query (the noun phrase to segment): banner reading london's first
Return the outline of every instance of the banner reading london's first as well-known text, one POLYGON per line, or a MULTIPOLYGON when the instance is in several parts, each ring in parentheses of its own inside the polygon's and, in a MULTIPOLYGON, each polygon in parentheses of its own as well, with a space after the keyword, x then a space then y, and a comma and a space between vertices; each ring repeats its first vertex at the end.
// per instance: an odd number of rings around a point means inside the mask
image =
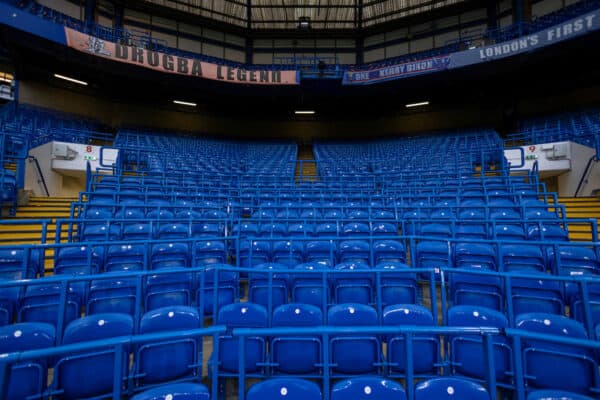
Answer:
POLYGON ((161 72, 177 74, 232 83, 256 85, 299 85, 299 75, 298 71, 289 70, 285 71, 275 70, 247 70, 240 68, 209 63, 195 59, 180 57, 146 49, 109 42, 80 32, 69 28, 65 28, 67 46, 82 52, 91 54, 115 61, 136 65, 161 72))

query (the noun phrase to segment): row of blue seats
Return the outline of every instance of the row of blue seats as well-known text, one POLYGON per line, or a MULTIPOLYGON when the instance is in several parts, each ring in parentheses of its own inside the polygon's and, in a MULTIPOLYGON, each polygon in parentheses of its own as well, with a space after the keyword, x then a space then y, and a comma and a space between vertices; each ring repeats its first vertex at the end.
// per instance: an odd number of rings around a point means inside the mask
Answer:
MULTIPOLYGON (((139 281, 140 274, 106 274, 83 276, 99 272, 100 257, 94 252, 90 261, 66 259, 58 263, 54 272, 61 276, 81 276, 77 281, 70 284, 67 294, 69 319, 75 318, 84 303, 88 313, 115 311, 133 314, 139 309, 149 310, 166 305, 183 305, 198 304, 206 315, 214 314, 214 309, 240 300, 240 274, 248 274, 248 299, 269 308, 290 302, 301 302, 324 308, 331 304, 354 302, 382 307, 399 303, 417 303, 421 301, 421 279, 436 279, 431 274, 423 273, 397 261, 382 262, 373 269, 361 262, 343 262, 332 267, 317 262, 294 265, 263 263, 241 271, 229 265, 211 264, 192 269, 183 269, 171 266, 144 273, 145 278, 139 281)), ((481 255, 465 254, 460 256, 461 263, 456 268, 444 269, 446 297, 450 304, 479 305, 507 313, 512 321, 514 315, 534 311, 565 315, 594 326, 600 322, 600 285, 591 280, 584 291, 580 283, 568 277, 597 276, 599 264, 596 259, 566 258, 574 254, 562 249, 560 259, 563 279, 521 267, 514 270, 509 284, 505 274, 498 274, 487 264, 490 260, 481 255)), ((1 295, 3 323, 10 323, 16 316, 18 321, 40 321, 57 323, 56 310, 60 309, 61 286, 51 279, 42 279, 27 289, 17 281, 13 284, 5 280, 5 293, 1 295)), ((122 257, 111 256, 111 264, 104 265, 108 272, 130 272, 142 270, 145 255, 130 253, 130 245, 110 250, 121 251, 122 257)), ((435 287, 429 287, 429 293, 436 293, 435 287)))
MULTIPOLYGON (((250 303, 236 303, 224 307, 218 312, 217 325, 226 327, 226 332, 220 335, 209 363, 209 372, 215 377, 265 377, 282 374, 323 379, 322 369, 329 370, 328 376, 341 378, 367 374, 402 378, 407 376, 429 378, 445 374, 471 378, 482 383, 488 381, 491 375, 500 387, 515 388, 517 379, 523 379, 529 390, 548 388, 593 395, 599 391, 597 355, 594 349, 541 340, 524 340, 517 349, 503 333, 508 325, 505 316, 484 307, 457 306, 449 310, 448 328, 473 328, 446 335, 446 341, 442 342, 427 311, 417 306, 405 305, 390 306, 384 310, 383 327, 391 328, 379 333, 376 311, 365 305, 350 303, 333 306, 328 311, 328 327, 358 329, 361 333, 355 336, 333 331, 325 337, 318 329, 323 326, 322 312, 317 308, 301 304, 291 304, 279 307, 273 312, 271 333, 267 328, 266 308, 250 303), (401 327, 418 327, 413 337, 408 337, 401 327), (490 329, 487 337, 477 330, 483 327, 490 329), (244 345, 242 360, 237 359, 242 341, 244 345), (235 335, 243 328, 252 328, 247 334, 235 335), (489 356, 493 359, 492 370, 487 372, 489 356), (408 348, 419 358, 406 357, 408 348), (559 370, 546 367, 557 363, 563 367, 559 370), (292 333, 277 328, 295 328, 292 333), (517 364, 522 375, 518 377, 517 364)), ((203 346, 200 342, 184 338, 123 349, 122 372, 115 371, 115 355, 111 353, 85 353, 78 357, 63 357, 57 360, 38 360, 38 364, 22 368, 20 379, 15 379, 9 390, 34 395, 45 389, 47 367, 54 367, 54 381, 49 392, 72 398, 99 396, 111 391, 115 372, 121 383, 134 386, 128 390, 162 382, 201 375, 203 346), (92 370, 96 379, 86 379, 92 370)), ((106 313, 76 319, 66 327, 60 342, 64 345, 93 340, 132 335, 135 329, 133 320, 128 314, 106 313)), ((172 306, 154 310, 142 315, 138 334, 197 329, 202 325, 198 313, 194 308, 172 306)), ((523 331, 585 341, 588 337, 584 328, 576 322, 564 317, 541 313, 529 313, 518 316, 516 328, 523 331)), ((46 324, 26 323, 1 328, 0 343, 4 352, 19 349, 52 347, 55 341, 53 327, 46 324)))
MULTIPOLYGON (((153 181, 160 181, 166 184, 172 180, 176 183, 180 183, 184 179, 192 179, 196 182, 202 181, 249 189, 253 187, 270 187, 277 188, 276 184, 281 184, 285 187, 340 187, 347 184, 351 187, 358 187, 363 186, 370 187, 375 183, 383 186, 397 182, 402 182, 414 186, 443 186, 447 182, 452 187, 456 186, 485 184, 510 184, 537 183, 537 177, 531 174, 519 175, 509 175, 506 170, 499 170, 492 174, 472 173, 460 173, 432 168, 426 171, 408 171, 396 174, 388 174, 387 177, 394 177, 393 181, 386 180, 386 175, 373 173, 369 176, 359 177, 343 176, 324 178, 318 181, 310 181, 296 182, 280 175, 274 174, 257 176, 253 175, 225 174, 213 175, 200 172, 180 171, 174 171, 168 175, 155 171, 118 169, 115 171, 106 169, 93 174, 94 183, 98 183, 104 180, 114 183, 116 178, 111 174, 117 173, 121 182, 135 182, 141 183, 146 180, 153 181)), ((336 162, 323 160, 315 163, 326 165, 336 162)), ((385 159, 380 161, 365 161, 365 163, 386 163, 385 159)))
POLYGON ((152 186, 122 186, 118 189, 114 188, 99 187, 91 192, 81 192, 80 199, 91 201, 112 201, 117 203, 126 200, 136 200, 148 202, 153 200, 176 201, 184 200, 189 202, 212 201, 219 205, 231 204, 264 205, 298 206, 302 203, 312 203, 309 207, 326 206, 331 203, 343 206, 349 203, 363 206, 404 205, 420 202, 424 205, 432 205, 444 201, 451 202, 455 204, 470 200, 491 201, 504 200, 519 204, 528 200, 553 200, 553 194, 520 187, 512 191, 497 189, 482 190, 469 188, 459 192, 451 189, 437 192, 430 190, 417 191, 403 190, 397 193, 387 192, 379 195, 371 189, 350 190, 349 192, 332 190, 311 192, 302 190, 286 192, 259 191, 255 192, 220 190, 210 190, 194 187, 190 189, 175 187, 168 191, 152 186))
MULTIPOLYGON (((392 380, 376 377, 367 376, 341 380, 333 386, 329 400, 344 400, 348 399, 367 400, 374 398, 381 400, 406 400, 406 394, 403 386, 392 380)), ((312 382, 295 378, 274 378, 256 384, 250 388, 246 396, 246 400, 323 400, 323 395, 320 387, 312 382)), ((415 387, 414 400, 453 400, 457 398, 475 400, 489 400, 490 396, 485 388, 473 382, 457 377, 448 377, 444 378, 434 378, 421 382, 415 387)), ((133 396, 131 400, 161 400, 168 397, 172 400, 210 400, 209 390, 203 384, 187 383, 178 383, 161 386, 133 396)), ((531 392, 526 400, 591 400, 590 397, 564 391, 554 390, 539 390, 531 392)))
POLYGON ((259 223, 274 222, 291 222, 295 220, 315 222, 322 219, 331 221, 348 220, 390 220, 394 221, 411 220, 419 220, 423 222, 429 219, 448 222, 470 220, 509 220, 518 221, 522 219, 533 221, 566 218, 566 213, 563 205, 550 205, 538 200, 526 200, 521 205, 505 199, 493 200, 487 203, 477 199, 463 201, 459 206, 447 200, 440 201, 437 205, 427 205, 422 202, 417 201, 412 204, 391 205, 387 206, 379 205, 372 206, 351 202, 340 204, 329 202, 326 206, 313 203, 277 205, 246 205, 232 203, 225 207, 219 207, 212 201, 201 201, 198 205, 182 198, 173 202, 162 199, 153 199, 147 202, 128 198, 118 202, 102 198, 96 198, 87 203, 74 203, 72 209, 73 219, 77 216, 87 219, 110 219, 114 218, 149 219, 202 218, 217 219, 249 217, 259 223))
MULTIPOLYGON (((555 274, 564 274, 574 270, 594 274, 598 272, 598 260, 597 249, 586 246, 577 246, 565 241, 545 242, 533 241, 523 245, 520 240, 468 242, 463 239, 379 236, 367 237, 362 236, 309 238, 305 237, 283 238, 266 237, 244 240, 235 238, 215 237, 208 234, 192 239, 171 237, 156 241, 118 244, 110 241, 115 239, 105 225, 93 226, 101 232, 95 240, 109 240, 95 243, 91 246, 81 243, 56 249, 54 272, 60 271, 62 264, 70 265, 73 273, 80 270, 95 272, 131 269, 133 264, 137 265, 136 270, 143 269, 153 270, 168 267, 191 267, 202 264, 234 261, 238 266, 249 267, 268 262, 282 263, 291 266, 305 262, 315 262, 331 265, 340 262, 359 262, 374 265, 387 261, 406 262, 407 248, 410 252, 410 264, 416 268, 462 267, 469 266, 484 267, 491 270, 510 271, 524 270, 538 272, 550 271, 555 274), (121 267, 120 258, 128 259, 127 267, 121 267)), ((5 247, 0 253, 0 272, 4 278, 11 279, 37 276, 44 273, 40 268, 45 256, 41 250, 24 251, 22 246, 5 247)), ((149 232, 137 236, 130 236, 134 240, 148 240, 149 232)), ((185 229, 184 234, 187 238, 187 226, 181 225, 185 229)), ((168 229, 174 225, 165 225, 168 229)))
POLYGON ((527 119, 520 122, 517 133, 512 133, 507 136, 507 142, 525 141, 527 143, 544 143, 571 140, 586 146, 592 147, 596 148, 596 139, 597 133, 600 128, 600 111, 596 109, 592 109, 576 112, 568 112, 527 119))
POLYGON ((104 140, 111 140, 113 135, 109 131, 108 127, 96 121, 78 115, 60 112, 60 111, 11 102, 3 106, 0 112, 0 130, 8 134, 20 137, 21 145, 25 147, 25 151, 32 147, 38 146, 52 140, 80 143, 91 143, 93 139, 104 140))
POLYGON ((74 240, 73 232, 77 230, 80 241, 104 241, 121 237, 126 239, 191 238, 209 237, 274 238, 349 237, 353 236, 374 237, 380 236, 411 235, 446 238, 483 239, 569 241, 567 226, 584 226, 593 231, 595 225, 592 220, 568 219, 558 221, 554 218, 541 220, 503 219, 471 219, 460 222, 452 219, 409 219, 398 222, 393 218, 387 219, 339 219, 316 224, 314 218, 283 220, 275 218, 241 220, 234 222, 227 218, 199 218, 192 213, 188 218, 166 218, 170 213, 153 213, 151 218, 144 218, 143 213, 132 210, 126 211, 123 218, 112 218, 112 214, 99 210, 91 210, 84 219, 60 219, 56 228, 59 233, 69 232, 74 240))

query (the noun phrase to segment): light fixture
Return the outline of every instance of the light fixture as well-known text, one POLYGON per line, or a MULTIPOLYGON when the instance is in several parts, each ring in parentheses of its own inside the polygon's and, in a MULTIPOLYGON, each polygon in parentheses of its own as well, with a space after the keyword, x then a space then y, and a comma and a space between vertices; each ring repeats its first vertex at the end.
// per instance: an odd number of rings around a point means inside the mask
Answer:
POLYGON ((429 105, 429 101, 422 101, 424 102, 419 102, 407 104, 406 103, 405 107, 408 108, 416 107, 429 105))
POLYGON ((81 85, 86 86, 89 84, 87 82, 76 79, 62 75, 58 74, 54 74, 54 77, 81 85))
POLYGON ((478 47, 474 45, 470 45, 472 46, 468 47, 469 50, 472 50, 477 48, 478 47))
POLYGON ((12 83, 12 79, 9 79, 4 77, 0 77, 0 82, 11 83, 12 83))
POLYGON ((183 105, 192 107, 196 107, 197 105, 196 103, 183 101, 177 100, 173 100, 173 103, 180 105, 183 105))
POLYGON ((296 110, 293 112, 297 115, 314 115, 316 112, 313 110, 296 110))
POLYGON ((311 27, 311 22, 310 17, 305 16, 301 16, 298 20, 298 29, 305 30, 309 30, 311 27))

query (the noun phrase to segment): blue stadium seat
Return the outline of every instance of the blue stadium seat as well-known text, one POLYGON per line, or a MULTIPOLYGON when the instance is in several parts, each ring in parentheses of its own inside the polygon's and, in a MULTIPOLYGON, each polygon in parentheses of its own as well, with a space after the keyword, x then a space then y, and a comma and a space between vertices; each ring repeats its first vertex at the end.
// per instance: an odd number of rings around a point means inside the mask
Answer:
POLYGON ((527 239, 527 237, 524 230, 521 226, 508 223, 497 223, 492 227, 490 229, 490 237, 495 238, 499 240, 512 240, 519 241, 527 239))
POLYGON ((450 377, 443 377, 441 378, 436 378, 421 382, 415 387, 415 400, 454 400, 458 399, 479 400, 490 400, 489 394, 484 387, 474 382, 465 379, 450 377))
POLYGON ((151 249, 150 260, 150 269, 181 268, 190 267, 189 256, 189 251, 187 243, 175 242, 171 243, 161 243, 153 245, 151 249))
MULTIPOLYGON (((18 323, 8 326, 0 327, 0 354, 30 350, 48 348, 55 345, 55 330, 53 326, 45 323, 18 323)), ((35 396, 39 396, 46 387, 47 376, 48 360, 42 359, 33 361, 17 362, 10 367, 10 377, 7 387, 3 388, 8 399, 23 399, 35 396)))
MULTIPOLYGON (((217 319, 217 324, 226 326, 228 331, 220 337, 219 354, 216 356, 219 363, 219 371, 237 374, 239 365, 238 358, 239 350, 239 338, 231 336, 231 331, 235 328, 266 328, 268 323, 267 311, 263 306, 251 303, 235 303, 222 307, 219 311, 217 319)), ((245 348, 245 373, 251 373, 260 372, 263 368, 265 360, 266 344, 264 337, 250 337, 246 339, 245 348)))
POLYGON ((569 241, 568 231, 560 226, 556 224, 546 223, 542 223, 539 225, 532 225, 527 228, 527 238, 530 240, 534 240, 539 241, 543 240, 550 241, 569 241))
POLYGON ((40 272, 40 252, 33 250, 28 253, 25 249, 0 249, 0 278, 10 280, 14 280, 30 278, 34 278, 40 272))
POLYGON ((239 250, 239 265, 242 267, 254 267, 260 264, 269 263, 271 256, 271 243, 264 241, 249 241, 245 240, 241 242, 239 250))
POLYGON ((205 268, 203 272, 198 274, 197 283, 197 297, 196 301, 199 308, 203 302, 203 316, 213 315, 214 306, 216 302, 217 314, 221 307, 239 301, 240 294, 239 293, 239 272, 220 270, 220 267, 230 267, 229 265, 223 264, 212 264, 205 268), (204 275, 204 286, 202 286, 201 281, 202 276, 200 274, 204 275))
POLYGON ((514 315, 517 316, 523 313, 529 313, 533 312, 563 315, 565 310, 564 290, 564 286, 562 282, 544 279, 545 273, 534 273, 540 277, 536 279, 516 277, 512 279, 512 290, 510 302, 512 300, 514 315))
POLYGON ((127 245, 114 245, 109 247, 107 252, 106 259, 104 266, 104 270, 107 272, 130 271, 139 271, 144 269, 146 254, 146 247, 143 245, 133 245, 129 244, 127 245))
POLYGON ((248 223, 244 222, 244 223, 237 224, 233 226, 233 234, 234 236, 238 235, 242 238, 249 237, 259 237, 259 226, 254 223, 248 223))
MULTIPOLYGON (((42 322, 50 324, 56 327, 58 319, 58 314, 63 306, 60 302, 60 293, 61 289, 60 284, 43 285, 28 286, 23 297, 18 306, 18 321, 23 322, 42 322)), ((64 323, 67 324, 80 316, 81 299, 78 294, 70 287, 67 291, 67 301, 64 305, 65 309, 64 323)))
MULTIPOLYGON (((94 207, 88 208, 85 212, 85 220, 107 220, 113 218, 112 207, 110 204, 112 204, 112 201, 109 201, 107 206, 100 202, 94 203, 94 207), (102 207, 99 205, 104 205, 102 207)), ((91 225, 91 221, 87 223, 91 225)))
POLYGON ((58 249, 55 259, 54 274, 61 274, 84 275, 94 274, 100 272, 102 268, 103 256, 101 249, 91 248, 85 245, 80 246, 64 247, 58 249))
MULTIPOLYGON (((414 373, 418 375, 434 375, 440 363, 440 344, 437 336, 429 334, 415 334, 413 337, 413 354, 418 355, 412 359, 414 373)), ((431 310, 419 305, 404 304, 386 306, 383 312, 383 326, 436 326, 431 310)), ((390 335, 385 338, 387 345, 387 358, 391 375, 405 375, 407 366, 406 345, 403 335, 398 336, 390 335)))
MULTIPOLYGON (((315 373, 322 362, 321 358, 322 350, 321 338, 317 336, 298 336, 289 336, 273 337, 271 341, 271 362, 275 373, 294 374, 304 374, 315 373)), ((323 316, 320 308, 306 304, 292 303, 279 306, 274 310, 271 325, 273 328, 282 327, 288 327, 292 328, 301 327, 314 327, 323 325, 323 316)))
POLYGON ((293 238, 294 237, 310 237, 314 235, 314 227, 312 224, 296 223, 290 223, 288 227, 288 235, 293 238))
POLYGON ((195 261, 194 266, 210 264, 222 264, 227 262, 227 252, 225 244, 221 241, 215 240, 208 240, 206 241, 200 241, 195 243, 193 247, 195 261))
POLYGON ((487 234, 484 225, 480 223, 459 223, 455 228, 455 237, 462 239, 487 239, 487 234))
POLYGON ((187 224, 181 223, 172 223, 164 223, 159 226, 157 230, 157 237, 161 239, 185 239, 191 236, 190 228, 187 224))
POLYGON ((504 268, 504 271, 511 272, 519 271, 528 272, 546 272, 546 267, 545 258, 540 247, 535 245, 523 244, 516 245, 510 244, 500 245, 500 251, 501 263, 504 268))
MULTIPOLYGON (((504 292, 504 284, 502 278, 495 276, 455 272, 454 271, 448 276, 449 288, 449 296, 453 305, 474 305, 481 306, 501 311, 504 310, 505 303, 504 292)), ((478 270, 474 267, 473 270, 478 270)))
POLYGON ((331 241, 323 240, 316 241, 310 241, 306 244, 305 249, 305 258, 307 262, 317 262, 332 266, 335 262, 336 258, 336 247, 335 242, 331 241))
POLYGON ((496 252, 491 244, 483 243, 457 243, 454 248, 455 264, 455 268, 470 268, 490 270, 497 270, 496 252))
MULTIPOLYGON (((584 348, 536 340, 522 339, 523 371, 526 383, 531 388, 543 388, 565 390, 583 394, 591 393, 592 389, 597 390, 598 378, 598 367, 594 354, 584 348), (560 366, 560 368, 547 368, 551 366, 560 366)), ((517 316, 515 328, 542 334, 554 335, 566 338, 579 339, 587 339, 586 331, 580 323, 563 316, 541 313, 527 313, 517 316)))
POLYGON ((558 254, 554 255, 554 249, 550 249, 548 256, 553 273, 561 275, 573 276, 586 275, 590 274, 595 275, 600 274, 600 263, 594 250, 587 247, 575 246, 565 246, 561 245, 558 249, 558 254))
POLYGON ((199 383, 189 383, 173 383, 156 387, 137 394, 131 397, 131 400, 163 400, 167 399, 174 400, 209 400, 210 396, 207 387, 199 383))
MULTIPOLYGON (((292 274, 290 283, 291 287, 291 301, 295 303, 300 303, 312 305, 318 307, 323 310, 324 302, 326 307, 330 303, 329 286, 329 275, 325 275, 325 279, 322 274, 309 273, 311 274, 303 274, 292 274)), ((297 265, 293 270, 316 271, 323 271, 329 269, 325 264, 314 262, 310 262, 297 265)))
POLYGON ((338 304, 347 303, 373 304, 373 274, 364 271, 370 270, 369 266, 363 262, 349 262, 351 261, 338 264, 333 268, 337 271, 357 271, 338 274, 334 274, 332 278, 332 291, 334 302, 338 304))
POLYGON ((192 300, 192 286, 193 280, 191 274, 185 272, 179 269, 169 269, 171 268, 160 271, 171 272, 167 274, 162 274, 150 275, 146 278, 145 297, 144 307, 147 311, 162 307, 180 305, 190 305, 192 300))
POLYGON ((137 223, 128 224, 124 227, 122 237, 123 235, 123 240, 149 240, 153 238, 151 227, 150 229, 150 224, 143 222, 135 222, 137 223))
MULTIPOLYGON (((87 315, 92 315, 102 313, 122 313, 134 316, 137 299, 136 298, 136 282, 135 278, 128 279, 124 278, 111 279, 92 281, 90 287, 86 308, 87 315)), ((107 277, 109 274, 105 274, 107 277)))
POLYGON ((174 383, 172 384, 162 385, 137 394, 131 397, 131 400, 164 400, 168 399, 173 400, 210 400, 210 394, 208 389, 205 385, 197 383, 174 383))
POLYGON ((448 242, 440 241, 420 241, 416 247, 416 259, 418 268, 437 268, 448 267, 452 265, 452 259, 450 245, 448 242))
POLYGON ((393 262, 406 263, 406 251, 403 244, 399 241, 395 240, 378 240, 373 243, 373 252, 374 264, 378 264, 384 262, 393 262))
MULTIPOLYGON (((355 335, 350 334, 346 335, 339 335, 333 336, 330 340, 331 367, 334 373, 343 374, 357 374, 374 373, 378 371, 381 359, 380 348, 380 339, 375 335, 367 334, 355 335)), ((333 326, 374 326, 378 325, 377 312, 371 307, 363 304, 353 303, 333 305, 328 311, 328 325, 333 326)))
MULTIPOLYGON (((57 363, 54 372, 54 389, 61 392, 62 396, 69 398, 84 398, 105 395, 112 392, 115 373, 126 378, 128 354, 124 352, 122 361, 123 371, 114 371, 116 353, 112 352, 100 352, 96 350, 63 356, 57 363)), ((63 337, 63 344, 69 344, 133 335, 133 320, 131 316, 123 314, 112 314, 108 313, 80 318, 70 323, 65 330, 63 337)))
POLYGON ((323 217, 322 213, 317 209, 312 208, 314 209, 303 209, 301 212, 299 217, 302 219, 319 219, 323 217))
MULTIPOLYGON (((199 212, 195 210, 191 209, 183 209, 185 210, 180 210, 175 213, 175 218, 180 219, 184 219, 199 220, 203 218, 202 214, 199 212)), ((178 204, 176 201, 175 205, 184 205, 180 203, 178 204)), ((194 224, 193 226, 197 225, 198 224, 194 224)))
MULTIPOLYGON (((450 337, 450 350, 453 373, 483 380, 487 380, 487 362, 484 342, 481 335, 457 334, 450 337)), ((452 306, 448 311, 447 325, 461 327, 490 327, 502 330, 508 326, 508 321, 504 314, 498 311, 478 306, 452 306)), ((506 337, 499 335, 493 335, 493 344, 495 377, 498 381, 505 382, 510 380, 513 375, 511 347, 506 337)))
POLYGON ((381 269, 389 271, 380 274, 381 296, 381 303, 382 307, 397 304, 415 304, 419 297, 419 287, 417 283, 417 277, 415 274, 403 273, 399 271, 407 271, 411 268, 407 265, 399 262, 387 261, 376 265, 375 269, 381 269))
POLYGON ((287 240, 289 241, 278 241, 273 244, 272 257, 272 262, 286 265, 290 268, 302 263, 304 251, 302 243, 287 240))
POLYGON ((191 226, 191 237, 195 238, 210 237, 212 238, 224 236, 225 232, 225 228, 223 223, 209 223, 207 222, 197 223, 193 222, 191 226))
POLYGON ((364 240, 344 240, 339 244, 338 253, 340 262, 359 262, 370 263, 371 248, 368 241, 364 240))
POLYGON ((81 240, 82 241, 86 242, 90 241, 101 242, 119 240, 121 236, 121 232, 119 226, 107 222, 102 224, 86 224, 82 227, 81 240))
MULTIPOLYGON (((338 235, 338 228, 336 224, 334 223, 322 223, 324 224, 320 224, 315 227, 315 235, 318 237, 337 237, 338 235)), ((329 217, 328 217, 326 212, 325 218, 331 218, 329 217)))
MULTIPOLYGON (((14 320, 16 307, 19 301, 19 297, 23 291, 23 288, 15 287, 4 287, 0 292, 0 326, 10 325, 14 320)), ((8 281, 0 278, 0 284, 8 281)))
POLYGON ((322 396, 320 388, 315 383, 308 381, 295 378, 276 378, 263 381, 252 386, 248 391, 246 398, 248 400, 321 400, 322 396))
POLYGON ((273 270, 287 270, 288 266, 284 264, 270 263, 264 263, 256 266, 252 269, 263 272, 249 273, 248 298, 251 303, 259 304, 265 307, 269 306, 269 296, 271 296, 271 306, 270 311, 279 306, 288 302, 289 275, 284 273, 272 273, 272 278, 269 283, 269 275, 266 271, 273 270))
MULTIPOLYGON (((383 222, 374 222, 371 227, 371 234, 374 236, 397 236, 399 229, 397 223, 383 222)), ((393 219, 393 215, 392 217, 391 219, 393 219)))
MULTIPOLYGON (((180 339, 174 338, 165 341, 143 344, 137 349, 136 356, 135 376, 139 385, 146 385, 175 380, 198 375, 198 369, 201 365, 202 343, 202 338, 188 338, 180 339)), ((167 331, 188 330, 197 329, 202 326, 198 311, 194 308, 183 306, 171 306, 153 310, 144 314, 140 321, 139 334, 146 334, 167 331)))
POLYGON ((345 400, 349 399, 356 400, 369 400, 373 399, 384 400, 406 400, 406 394, 403 387, 398 383, 384 378, 376 377, 357 377, 340 381, 335 384, 331 391, 331 400, 345 400))
POLYGON ((421 226, 419 234, 422 236, 433 237, 448 238, 452 236, 452 232, 451 225, 447 223, 428 223, 421 226))
POLYGON ((259 233, 261 237, 274 237, 274 238, 287 236, 288 231, 286 225, 282 223, 270 223, 266 224, 262 224, 260 227, 260 231, 259 233))

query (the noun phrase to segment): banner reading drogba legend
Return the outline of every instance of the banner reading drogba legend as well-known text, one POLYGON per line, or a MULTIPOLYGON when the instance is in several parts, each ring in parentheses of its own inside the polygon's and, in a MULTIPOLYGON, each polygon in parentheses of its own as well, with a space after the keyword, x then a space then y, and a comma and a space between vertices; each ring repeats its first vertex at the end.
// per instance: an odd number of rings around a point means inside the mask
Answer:
POLYGON ((240 68, 215 64, 189 58, 175 56, 146 49, 109 42, 80 32, 69 28, 65 28, 67 46, 82 52, 91 54, 115 61, 136 65, 161 72, 177 74, 232 83, 258 85, 299 85, 299 72, 292 70, 283 71, 275 70, 247 70, 240 68))

